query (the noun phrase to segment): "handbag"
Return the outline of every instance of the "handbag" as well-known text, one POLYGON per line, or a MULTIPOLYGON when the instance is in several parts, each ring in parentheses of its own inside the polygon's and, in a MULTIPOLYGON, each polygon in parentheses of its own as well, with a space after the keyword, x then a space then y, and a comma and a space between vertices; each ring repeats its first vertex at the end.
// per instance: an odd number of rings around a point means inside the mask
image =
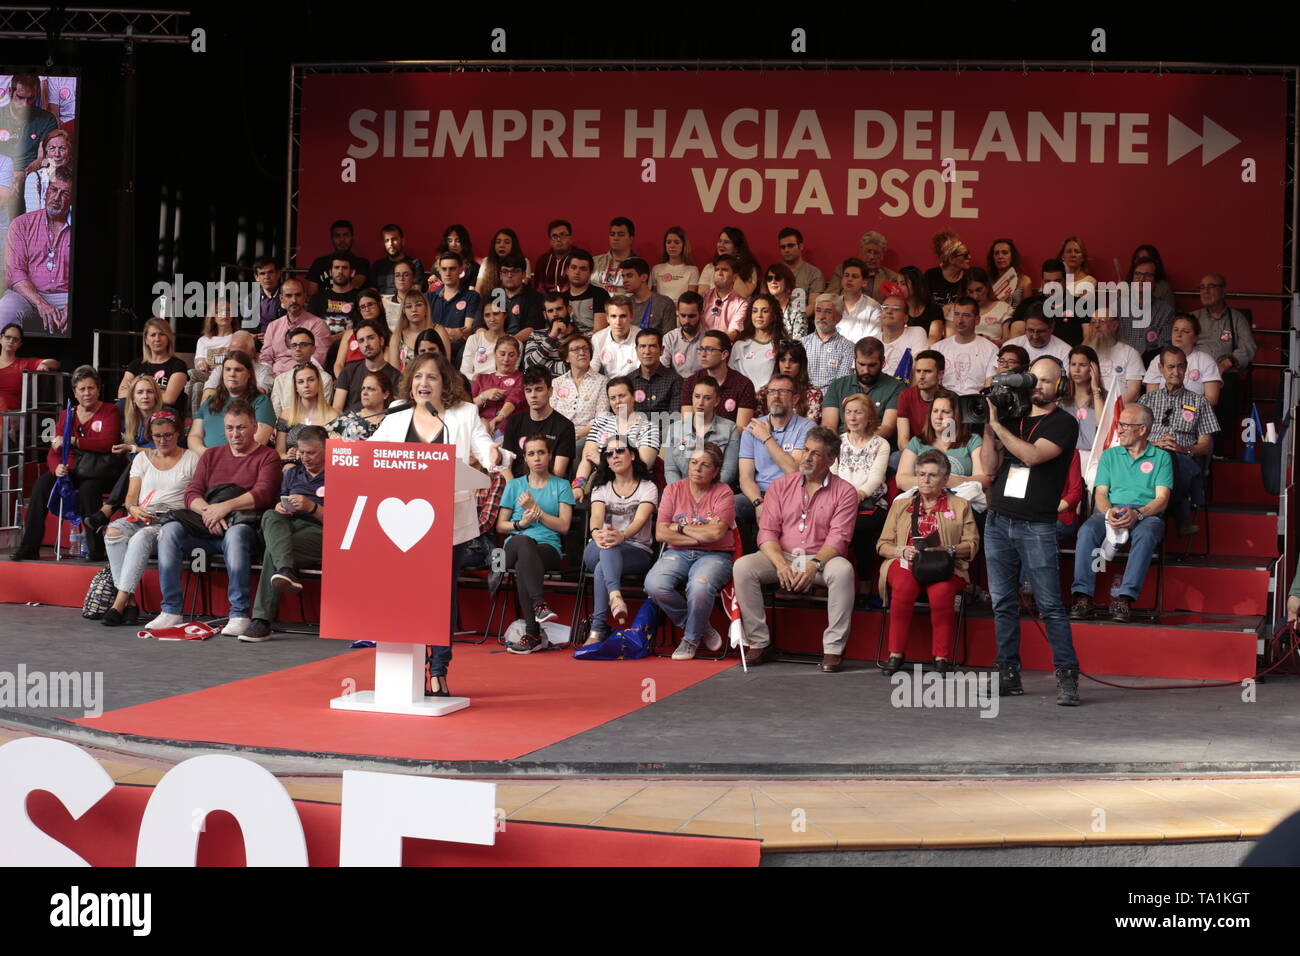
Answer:
POLYGON ((91 620, 100 620, 112 605, 116 597, 117 589, 113 580, 110 568, 106 567, 99 570, 91 581, 83 602, 82 617, 91 620))
MULTIPOLYGON (((159 524, 180 523, 189 535, 201 538, 218 538, 222 537, 210 532, 199 514, 188 508, 181 508, 168 511, 159 517, 159 524)), ((208 504, 223 502, 242 495, 247 491, 234 483, 224 483, 212 487, 204 494, 204 499, 208 504)), ((239 524, 253 524, 260 527, 261 513, 256 510, 242 510, 229 513, 226 519, 228 526, 232 527, 239 524)))
POLYGON ((110 484, 116 481, 125 468, 125 461, 118 455, 111 453, 77 450, 71 472, 77 481, 90 480, 99 480, 110 484))
POLYGON ((912 564, 913 576, 920 585, 930 585, 949 580, 955 574, 955 557, 946 550, 932 548, 939 543, 937 533, 931 533, 921 544, 916 544, 919 533, 919 512, 922 506, 920 495, 914 496, 911 529, 913 542, 918 548, 918 553, 912 564))

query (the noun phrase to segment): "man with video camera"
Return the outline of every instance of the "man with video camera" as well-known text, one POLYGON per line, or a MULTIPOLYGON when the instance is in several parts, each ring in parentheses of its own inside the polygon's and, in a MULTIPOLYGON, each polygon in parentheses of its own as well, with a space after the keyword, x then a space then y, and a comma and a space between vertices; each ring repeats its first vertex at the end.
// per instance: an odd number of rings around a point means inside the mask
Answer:
POLYGON ((1046 355, 1032 364, 1028 375, 1013 372, 995 376, 987 410, 990 439, 985 441, 985 471, 997 476, 990 492, 984 542, 998 647, 999 689, 1000 696, 1023 695, 1019 653, 1020 630, 1018 593, 1021 581, 1029 580, 1052 647, 1059 705, 1077 707, 1079 666, 1072 642, 1070 622, 1061 598, 1055 521, 1077 440, 1078 422, 1058 407, 1065 370, 1059 360, 1046 355), (1030 405, 1024 416, 1001 421, 999 415, 1020 405, 1031 388, 1030 405), (1014 391, 1020 393, 1020 402, 1006 401, 1014 391))

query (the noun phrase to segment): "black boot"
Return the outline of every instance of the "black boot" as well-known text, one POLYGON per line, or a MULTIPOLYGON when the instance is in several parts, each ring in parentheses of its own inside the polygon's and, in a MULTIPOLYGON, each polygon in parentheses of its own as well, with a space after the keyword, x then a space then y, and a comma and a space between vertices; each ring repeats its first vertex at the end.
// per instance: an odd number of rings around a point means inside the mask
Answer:
POLYGON ((1078 690, 1079 669, 1075 668, 1058 668, 1055 673, 1058 690, 1057 704, 1063 706, 1079 706, 1081 702, 1078 690))
POLYGON ((999 678, 999 696, 1020 696, 1024 694, 1019 666, 1008 662, 998 662, 999 678))

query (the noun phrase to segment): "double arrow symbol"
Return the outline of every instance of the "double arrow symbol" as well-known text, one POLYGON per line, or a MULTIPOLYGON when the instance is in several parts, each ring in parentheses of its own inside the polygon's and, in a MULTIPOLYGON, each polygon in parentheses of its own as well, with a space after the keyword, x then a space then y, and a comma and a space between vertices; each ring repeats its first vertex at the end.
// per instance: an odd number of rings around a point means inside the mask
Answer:
POLYGON ((1201 147, 1201 165, 1205 166, 1241 142, 1239 138, 1229 132, 1206 116, 1202 115, 1202 130, 1200 134, 1169 114, 1167 149, 1167 166, 1172 164, 1199 146, 1201 147))

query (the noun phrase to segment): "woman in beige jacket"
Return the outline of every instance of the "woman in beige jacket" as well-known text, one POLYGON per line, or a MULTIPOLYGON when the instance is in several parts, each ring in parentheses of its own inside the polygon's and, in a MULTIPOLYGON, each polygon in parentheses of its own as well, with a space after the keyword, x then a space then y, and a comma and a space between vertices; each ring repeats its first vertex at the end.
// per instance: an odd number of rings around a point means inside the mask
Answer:
POLYGON ((956 634, 955 598, 969 583, 969 567, 979 547, 979 535, 970 503, 946 490, 950 467, 947 456, 933 448, 919 456, 916 463, 917 495, 897 498, 891 506, 876 551, 885 559, 880 572, 880 594, 885 595, 887 584, 892 590, 889 608, 889 660, 881 670, 888 676, 902 668, 915 603, 924 587, 931 608, 932 648, 937 672, 947 673, 956 634), (922 539, 934 534, 938 543, 922 543, 922 547, 946 549, 954 558, 954 574, 945 581, 923 586, 915 578, 911 565, 919 552, 912 531, 913 510, 920 504, 917 535, 922 539))

